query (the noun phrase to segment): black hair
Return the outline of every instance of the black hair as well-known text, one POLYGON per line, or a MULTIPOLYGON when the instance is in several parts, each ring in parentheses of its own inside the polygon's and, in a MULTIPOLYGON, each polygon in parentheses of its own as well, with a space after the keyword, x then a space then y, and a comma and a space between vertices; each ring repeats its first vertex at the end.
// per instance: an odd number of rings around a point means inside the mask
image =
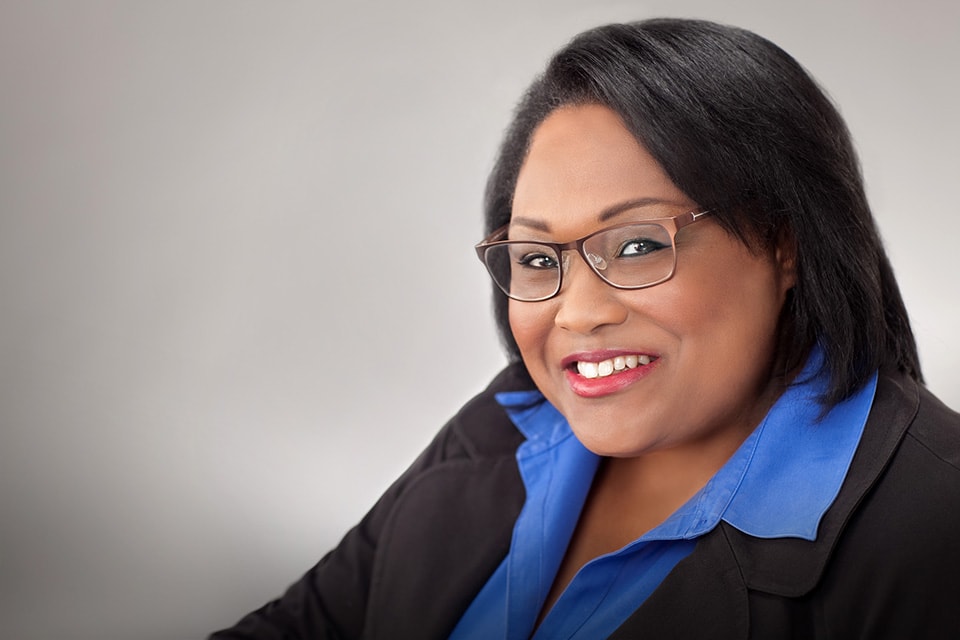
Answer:
MULTIPOLYGON (((786 238, 795 245, 797 281, 785 304, 779 357, 788 369, 800 364, 815 342, 822 346, 832 382, 822 401, 827 408, 852 394, 880 366, 894 366, 922 382, 916 346, 906 310, 865 196, 860 166, 845 124, 833 104, 798 62, 774 44, 750 31, 700 20, 658 19, 609 25, 583 32, 557 53, 520 101, 487 184, 484 219, 488 233, 509 222, 516 180, 536 127, 559 106, 595 103, 613 109, 681 190, 702 206, 720 207, 716 220, 750 248, 768 250, 786 238)), ((509 326, 506 296, 494 286, 494 307, 501 338, 511 360, 521 359, 509 326)))

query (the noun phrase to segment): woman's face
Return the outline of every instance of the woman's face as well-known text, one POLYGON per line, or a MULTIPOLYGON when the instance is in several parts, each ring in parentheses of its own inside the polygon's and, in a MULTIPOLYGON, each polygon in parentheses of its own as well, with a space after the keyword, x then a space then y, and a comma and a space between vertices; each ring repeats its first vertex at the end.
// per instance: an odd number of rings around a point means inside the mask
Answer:
MULTIPOLYGON (((672 279, 647 289, 619 291, 600 280, 576 253, 569 253, 561 293, 546 302, 509 302, 509 322, 525 363, 539 389, 566 418, 582 443, 597 454, 622 457, 681 447, 719 446, 732 451, 762 418, 783 388, 772 380, 778 319, 788 289, 794 284, 793 262, 779 251, 753 252, 707 217, 677 233, 677 267, 672 279), (614 373, 593 378, 590 369, 609 370, 614 363, 614 373), (622 369, 620 357, 632 364, 634 356, 638 366, 622 369), (585 367, 588 377, 580 372, 580 362, 596 363, 585 367)), ((534 132, 529 153, 519 173, 512 211, 509 238, 566 242, 614 224, 673 216, 698 208, 667 176, 661 167, 627 130, 617 113, 598 105, 568 106, 552 112, 534 132), (650 203, 601 220, 601 212, 639 198, 650 203)))

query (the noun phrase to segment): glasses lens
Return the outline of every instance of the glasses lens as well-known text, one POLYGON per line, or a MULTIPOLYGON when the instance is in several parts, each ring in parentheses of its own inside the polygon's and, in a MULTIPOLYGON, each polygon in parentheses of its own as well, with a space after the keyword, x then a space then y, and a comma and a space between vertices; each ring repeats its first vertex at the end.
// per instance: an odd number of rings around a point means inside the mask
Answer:
POLYGON ((555 251, 550 247, 535 243, 520 242, 492 246, 487 248, 484 255, 487 268, 496 283, 508 296, 520 300, 537 300, 550 297, 556 292, 560 281, 560 261, 555 251))
POLYGON ((670 236, 665 228, 657 224, 638 224, 612 228, 591 237, 584 243, 584 251, 587 255, 589 264, 601 278, 614 285, 624 287, 641 287, 657 283, 667 279, 672 275, 675 264, 675 254, 670 236))

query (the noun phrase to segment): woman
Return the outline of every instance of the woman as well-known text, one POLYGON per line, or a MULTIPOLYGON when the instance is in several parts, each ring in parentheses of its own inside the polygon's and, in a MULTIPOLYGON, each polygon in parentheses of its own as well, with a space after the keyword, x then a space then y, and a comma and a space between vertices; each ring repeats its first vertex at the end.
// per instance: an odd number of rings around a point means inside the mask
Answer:
POLYGON ((833 106, 794 59, 753 33, 701 21, 655 20, 586 31, 558 53, 521 102, 489 182, 486 207, 487 239, 476 248, 494 280, 496 317, 513 363, 460 412, 342 543, 281 597, 215 637, 512 638, 928 638, 960 635, 960 544, 960 418, 924 389, 909 321, 870 213, 849 135, 833 106))

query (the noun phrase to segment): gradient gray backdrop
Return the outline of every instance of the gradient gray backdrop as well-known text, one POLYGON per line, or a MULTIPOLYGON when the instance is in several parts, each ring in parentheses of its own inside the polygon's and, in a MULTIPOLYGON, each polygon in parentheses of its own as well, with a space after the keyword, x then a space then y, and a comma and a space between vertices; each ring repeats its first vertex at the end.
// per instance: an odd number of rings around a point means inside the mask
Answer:
POLYGON ((480 202, 485 176, 515 100, 551 52, 579 30, 605 22, 664 15, 705 17, 752 28, 783 46, 809 68, 838 102, 859 146, 871 198, 913 318, 930 387, 953 407, 960 407, 957 286, 960 4, 948 0, 771 2, 767 0, 558 1, 256 2, 245 0, 1 2, 0 7, 0 638, 198 638, 276 595, 341 537, 460 404, 503 364, 488 311, 488 281, 471 248, 481 235, 480 202))

